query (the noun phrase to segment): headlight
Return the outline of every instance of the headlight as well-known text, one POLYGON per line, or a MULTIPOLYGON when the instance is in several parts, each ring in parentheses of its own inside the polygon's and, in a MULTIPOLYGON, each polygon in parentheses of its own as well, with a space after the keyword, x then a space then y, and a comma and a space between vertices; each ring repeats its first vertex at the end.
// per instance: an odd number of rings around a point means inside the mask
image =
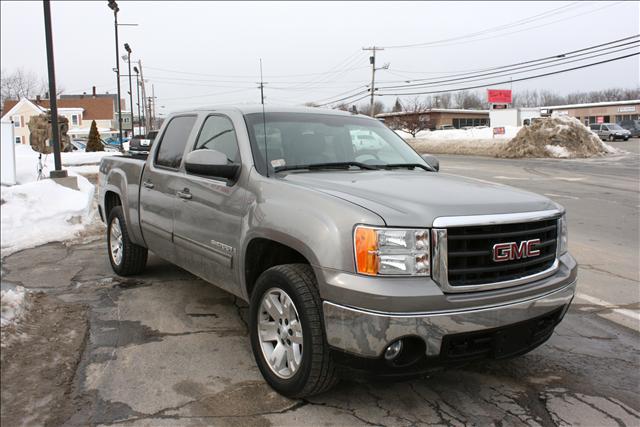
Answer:
POLYGON ((566 214, 561 216, 558 220, 558 235, 557 252, 557 256, 561 256, 568 251, 568 230, 567 225, 566 214))
POLYGON ((430 248, 429 239, 430 235, 428 229, 403 229, 379 228, 364 226, 356 226, 354 233, 354 246, 356 262, 356 269, 358 273, 369 275, 382 275, 428 276, 430 272, 430 248))

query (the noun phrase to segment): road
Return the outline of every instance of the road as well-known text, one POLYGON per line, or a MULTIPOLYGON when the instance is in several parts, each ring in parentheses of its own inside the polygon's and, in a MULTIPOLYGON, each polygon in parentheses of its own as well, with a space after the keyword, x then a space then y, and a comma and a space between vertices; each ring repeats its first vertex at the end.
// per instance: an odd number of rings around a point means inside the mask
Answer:
POLYGON ((151 255, 146 274, 130 279, 118 278, 109 267, 104 239, 90 239, 69 244, 53 243, 3 258, 3 280, 40 292, 32 303, 31 314, 2 351, 2 424, 129 425, 133 426, 218 425, 471 425, 640 425, 640 349, 637 318, 638 309, 639 155, 628 154, 611 159, 589 160, 504 160, 441 155, 441 171, 500 182, 545 194, 567 207, 570 223, 570 248, 580 262, 579 295, 554 335, 545 345, 522 357, 506 361, 477 363, 464 368, 435 373, 428 378, 396 383, 366 382, 342 382, 335 390, 304 400, 290 400, 277 395, 264 383, 252 357, 247 335, 246 306, 234 297, 151 255))

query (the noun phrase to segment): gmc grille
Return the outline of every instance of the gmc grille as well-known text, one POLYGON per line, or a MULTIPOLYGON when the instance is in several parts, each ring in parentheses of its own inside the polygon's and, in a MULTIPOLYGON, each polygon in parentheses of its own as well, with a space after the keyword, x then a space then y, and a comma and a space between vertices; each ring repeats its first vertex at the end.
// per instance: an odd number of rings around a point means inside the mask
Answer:
POLYGON ((448 262, 448 280, 450 286, 464 286, 485 284, 512 280, 535 274, 548 269, 553 265, 556 257, 557 235, 557 218, 547 220, 523 223, 480 226, 457 227, 447 228, 448 262), (492 250, 494 245, 499 243, 528 241, 533 239, 540 239, 540 243, 535 248, 540 250, 539 256, 511 260, 502 262, 495 262, 492 257, 492 250))

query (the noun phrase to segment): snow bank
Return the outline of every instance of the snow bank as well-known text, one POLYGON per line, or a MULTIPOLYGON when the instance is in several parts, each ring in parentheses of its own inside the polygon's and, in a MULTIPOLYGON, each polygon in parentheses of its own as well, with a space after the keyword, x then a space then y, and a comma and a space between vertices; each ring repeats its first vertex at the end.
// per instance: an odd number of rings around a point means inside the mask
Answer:
POLYGON ((489 156, 512 158, 542 158, 546 157, 565 158, 586 158, 619 152, 616 149, 606 144, 594 133, 577 119, 567 116, 536 119, 532 125, 523 127, 505 126, 505 135, 498 135, 491 139, 493 128, 420 132, 415 139, 411 138, 406 138, 404 133, 395 131, 402 136, 420 153, 439 154, 455 154, 489 156))
POLYGON ((48 242, 65 240, 73 238, 88 225, 92 222, 94 214, 92 204, 94 192, 94 187, 85 177, 77 176, 79 191, 66 188, 48 179, 10 187, 1 187, 1 196, 2 201, 0 246, 3 256, 24 249, 37 246, 48 242))
POLYGON ((503 153, 499 157, 515 158, 530 157, 550 157, 583 158, 593 157, 613 153, 617 151, 603 142, 598 136, 578 120, 568 116, 558 116, 535 120, 531 126, 523 127, 514 138, 505 145, 503 153))
POLYGON ((14 288, 0 290, 0 326, 5 327, 17 322, 24 314, 27 308, 26 299, 26 292, 23 286, 17 286, 14 288))
MULTIPOLYGON (((16 164, 16 182, 19 184, 25 184, 37 180, 38 172, 38 159, 39 153, 33 150, 29 145, 17 144, 15 148, 16 164)), ((71 152, 69 153, 61 153, 62 166, 98 165, 104 156, 120 155, 120 152, 71 152)), ((44 175, 48 177, 51 170, 54 170, 54 161, 53 154, 42 156, 42 162, 45 167, 44 171, 44 175)), ((69 175, 76 175, 73 168, 69 170, 69 175)))
MULTIPOLYGON (((507 141, 514 137, 522 127, 510 126, 505 126, 505 134, 493 136, 493 129, 489 127, 462 129, 439 130, 431 131, 421 131, 417 133, 415 139, 431 141, 451 141, 455 140, 460 141, 483 140, 494 141, 507 141)), ((404 139, 413 139, 410 133, 399 130, 394 131, 404 139)))

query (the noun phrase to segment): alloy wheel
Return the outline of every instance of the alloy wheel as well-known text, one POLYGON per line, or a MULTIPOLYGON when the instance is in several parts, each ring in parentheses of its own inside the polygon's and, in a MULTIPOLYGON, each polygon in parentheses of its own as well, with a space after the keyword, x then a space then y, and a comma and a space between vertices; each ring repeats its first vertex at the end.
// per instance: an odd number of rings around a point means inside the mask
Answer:
POLYGON ((270 288, 262 297, 257 320, 258 337, 264 358, 272 372, 277 376, 284 379, 291 378, 298 370, 302 361, 303 343, 303 333, 299 315, 293 301, 285 291, 279 288, 270 288))

